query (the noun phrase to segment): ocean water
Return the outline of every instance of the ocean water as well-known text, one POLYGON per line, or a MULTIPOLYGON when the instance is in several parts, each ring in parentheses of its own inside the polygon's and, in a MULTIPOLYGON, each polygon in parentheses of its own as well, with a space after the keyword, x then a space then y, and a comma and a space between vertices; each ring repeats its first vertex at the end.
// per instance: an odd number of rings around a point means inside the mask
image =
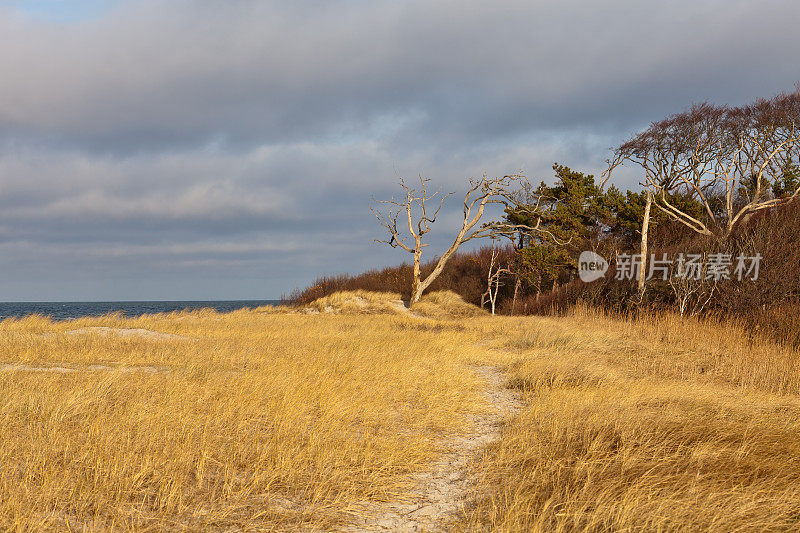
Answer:
POLYGON ((99 316, 120 311, 126 316, 138 316, 144 314, 211 308, 221 312, 227 312, 245 308, 253 308, 268 305, 278 305, 280 300, 236 300, 232 301, 134 301, 112 302, 0 302, 0 318, 19 317, 34 314, 49 316, 55 320, 65 320, 89 316, 99 316))

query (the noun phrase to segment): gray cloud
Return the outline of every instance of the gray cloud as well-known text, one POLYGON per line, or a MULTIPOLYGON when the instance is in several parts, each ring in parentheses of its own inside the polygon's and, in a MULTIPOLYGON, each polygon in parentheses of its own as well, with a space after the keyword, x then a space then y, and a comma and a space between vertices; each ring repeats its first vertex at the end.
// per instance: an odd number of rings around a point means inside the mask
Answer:
MULTIPOLYGON (((390 196, 396 174, 424 173, 449 190, 460 190, 466 176, 523 169, 535 180, 549 178, 553 160, 598 173, 610 147, 649 122, 701 99, 738 103, 793 87, 799 41, 794 32, 800 5, 786 0, 647 3, 623 0, 602 3, 569 1, 423 2, 358 1, 308 2, 150 0, 121 3, 97 16, 60 24, 0 7, 0 169, 0 299, 56 297, 74 299, 147 297, 182 298, 275 296, 322 273, 362 269, 407 259, 371 244, 379 231, 367 209, 371 195, 390 196)), ((443 245, 458 207, 455 201, 433 244, 443 245)), ((636 175, 623 176, 622 186, 634 186, 636 175)))

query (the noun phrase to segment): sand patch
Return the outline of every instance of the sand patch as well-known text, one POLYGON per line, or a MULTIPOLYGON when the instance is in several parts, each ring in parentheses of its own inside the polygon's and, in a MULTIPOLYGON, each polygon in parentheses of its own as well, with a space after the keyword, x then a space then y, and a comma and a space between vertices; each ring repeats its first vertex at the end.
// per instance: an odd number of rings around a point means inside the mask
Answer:
POLYGON ((150 340, 192 340, 192 338, 175 334, 160 332, 152 330, 137 328, 120 328, 102 327, 98 326, 96 327, 86 327, 67 331, 65 334, 72 335, 98 334, 107 336, 114 335, 129 338, 142 338, 150 340))
POLYGON ((168 368, 151 366, 128 366, 106 365, 94 365, 78 367, 69 367, 57 364, 45 366, 36 366, 24 364, 10 363, 5 364, 0 364, 0 372, 29 372, 58 373, 67 374, 65 373, 88 372, 115 371, 126 373, 138 372, 153 373, 165 372, 169 370, 168 368))

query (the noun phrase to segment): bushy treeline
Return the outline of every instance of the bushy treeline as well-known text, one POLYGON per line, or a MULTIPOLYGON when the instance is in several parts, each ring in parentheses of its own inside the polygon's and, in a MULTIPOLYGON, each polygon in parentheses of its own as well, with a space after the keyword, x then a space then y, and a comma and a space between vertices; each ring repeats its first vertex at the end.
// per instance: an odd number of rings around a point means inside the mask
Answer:
MULTIPOLYGON (((620 254, 638 254, 646 196, 644 192, 620 191, 614 187, 601 191, 593 177, 556 164, 554 186, 542 185, 528 193, 549 203, 538 210, 540 232, 524 233, 514 238, 513 245, 495 246, 500 251, 494 262, 511 271, 502 276, 498 297, 498 311, 504 314, 556 314, 565 312, 579 301, 612 311, 627 312, 645 309, 674 309, 687 314, 716 314, 740 317, 756 328, 768 330, 784 341, 800 345, 800 200, 753 214, 736 227, 729 236, 701 235, 678 222, 670 220, 654 207, 651 220, 650 250, 656 257, 716 253, 761 255, 758 280, 720 280, 715 283, 702 281, 691 286, 681 286, 673 280, 651 279, 643 299, 639 299, 635 280, 615 280, 615 258, 620 254), (587 284, 578 279, 578 255, 585 250, 593 250, 612 262, 608 273, 600 280, 587 284)), ((409 299, 412 282, 411 265, 403 265, 358 274, 323 277, 307 288, 295 291, 285 299, 288 303, 306 304, 320 297, 344 290, 391 291, 409 299)), ((486 292, 492 249, 486 246, 476 251, 459 253, 452 257, 428 291, 452 290, 469 302, 480 305, 486 292)), ((687 212, 702 216, 702 206, 687 196, 676 194, 670 200, 687 212)), ((505 216, 510 222, 534 225, 523 213, 508 211, 505 216)), ((434 268, 435 260, 422 266, 424 276, 434 268)))
POLYGON ((651 235, 652 253, 659 258, 665 253, 673 258, 682 253, 726 253, 735 257, 740 254, 748 256, 761 255, 758 278, 754 280, 722 279, 715 283, 706 281, 687 288, 659 279, 649 279, 643 301, 639 301, 636 284, 628 280, 617 280, 613 274, 616 265, 612 264, 608 276, 589 284, 576 279, 539 297, 527 293, 520 304, 532 314, 562 314, 578 302, 582 302, 613 311, 637 311, 652 309, 679 309, 679 298, 694 288, 696 292, 688 296, 685 312, 691 314, 715 315, 740 319, 756 330, 766 331, 786 343, 800 346, 800 198, 790 203, 755 214, 738 227, 730 236, 722 240, 709 236, 700 235, 675 222, 663 221, 651 235))
MULTIPOLYGON (((470 302, 483 305, 491 270, 500 268, 497 306, 502 313, 548 314, 564 312, 580 301, 612 311, 623 312, 673 308, 682 315, 728 315, 745 320, 755 329, 765 329, 787 342, 800 345, 800 133, 800 86, 794 91, 734 108, 703 103, 651 125, 614 150, 605 178, 619 165, 631 164, 643 172, 646 191, 625 191, 597 184, 594 177, 555 163, 553 185, 528 186, 502 198, 508 201, 503 221, 493 223, 510 242, 494 260, 489 247, 453 257, 429 290, 451 289, 470 302), (578 260, 583 251, 593 251, 612 263, 605 277, 590 283, 580 281, 578 260), (649 221, 645 290, 637 286, 637 269, 629 268, 628 276, 617 276, 619 267, 635 264, 641 253, 644 218, 649 221), (746 258, 760 257, 757 277, 752 270, 741 276, 746 258), (727 261, 727 271, 719 276, 721 263, 727 261)), ((289 302, 305 303, 336 291, 360 289, 397 292, 407 299, 412 285, 412 266, 405 265, 357 275, 320 278, 312 287, 292 293, 289 302)), ((434 269, 435 262, 423 266, 423 276, 434 269)))

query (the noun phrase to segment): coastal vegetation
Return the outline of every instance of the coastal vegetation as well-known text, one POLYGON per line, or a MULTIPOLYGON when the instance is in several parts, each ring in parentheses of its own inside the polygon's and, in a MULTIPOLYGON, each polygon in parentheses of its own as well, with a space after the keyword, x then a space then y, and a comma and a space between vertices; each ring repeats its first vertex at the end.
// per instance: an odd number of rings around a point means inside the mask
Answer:
POLYGON ((441 436, 458 431, 466 416, 481 411, 478 378, 462 366, 475 334, 449 324, 392 314, 386 316, 306 314, 268 308, 220 314, 209 310, 125 318, 119 315, 60 322, 34 316, 0 322, 2 400, 0 404, 0 525, 3 529, 82 530, 127 529, 146 530, 257 527, 291 529, 300 525, 327 528, 346 521, 361 503, 399 497, 408 490, 408 474, 425 467, 440 452, 441 436))
POLYGON ((459 251, 465 232, 474 226, 465 202, 465 224, 446 253, 426 263, 421 262, 422 236, 430 232, 439 210, 427 215, 427 180, 418 196, 401 181, 408 196, 389 217, 375 215, 392 238, 386 243, 414 254, 414 263, 361 274, 324 277, 284 298, 295 309, 325 315, 390 317, 440 331, 455 349, 462 372, 480 381, 474 399, 486 412, 468 412, 456 432, 440 432, 438 457, 408 476, 410 492, 362 507, 355 521, 334 522, 336 527, 369 529, 499 531, 797 530, 800 513, 800 494, 794 482, 798 473, 800 395, 800 138, 795 127, 800 118, 800 89, 736 108, 701 104, 657 122, 617 148, 601 178, 555 163, 551 182, 534 186, 515 174, 516 191, 505 187, 482 198, 504 206, 502 219, 483 222, 475 235, 492 237, 491 246, 459 251), (643 170, 642 191, 621 191, 608 180, 624 164, 643 170), (581 280, 581 257, 588 252, 604 261, 612 274, 581 280), (415 244, 407 246, 396 221, 403 214, 415 244), (475 491, 442 479, 468 479, 475 491), (422 212, 415 232, 412 214, 415 205, 422 212), (685 276, 689 259, 695 263, 695 275, 685 276), (502 419, 497 434, 485 428, 502 419), (453 443, 482 442, 474 449, 453 443))
MULTIPOLYGON (((615 149, 601 178, 555 163, 552 179, 534 186, 516 174, 517 190, 501 189, 490 201, 504 205, 502 219, 483 222, 481 235, 494 237, 490 246, 456 253, 457 246, 427 263, 406 264, 356 275, 325 276, 285 297, 286 303, 303 304, 342 290, 394 291, 413 302, 422 289, 455 291, 468 302, 510 315, 557 315, 581 304, 617 313, 675 311, 681 315, 742 319, 751 327, 770 332, 778 341, 800 346, 800 246, 800 135, 795 127, 800 123, 800 89, 791 92, 737 107, 700 104, 656 122, 615 149), (610 264, 607 275, 590 283, 579 278, 579 257, 587 250, 599 255, 610 264), (642 190, 622 192, 609 179, 627 165, 642 173, 642 190), (749 258, 759 264, 747 280, 732 275, 735 265, 749 258), (712 257, 729 262, 729 270, 717 275, 708 269, 712 257), (697 258, 700 268, 693 276, 685 276, 687 257, 697 258)), ((403 237, 394 223, 393 245, 403 237)))
POLYGON ((514 411, 503 411, 498 434, 447 475, 469 479, 470 492, 453 491, 426 516, 399 524, 469 530, 742 529, 796 529, 800 510, 798 421, 800 417, 800 353, 730 321, 680 317, 672 313, 616 317, 578 305, 562 317, 491 316, 450 293, 432 293, 409 311, 394 293, 339 293, 308 307, 244 310, 223 314, 208 310, 126 318, 118 315, 57 322, 38 316, 0 322, 3 400, 0 406, 0 527, 31 530, 184 529, 351 530, 378 529, 397 504, 425 507, 426 493, 418 488, 426 473, 452 453, 460 435, 469 434, 498 409, 494 386, 517 395, 514 411), (491 368, 503 379, 494 385, 486 371, 491 368))

